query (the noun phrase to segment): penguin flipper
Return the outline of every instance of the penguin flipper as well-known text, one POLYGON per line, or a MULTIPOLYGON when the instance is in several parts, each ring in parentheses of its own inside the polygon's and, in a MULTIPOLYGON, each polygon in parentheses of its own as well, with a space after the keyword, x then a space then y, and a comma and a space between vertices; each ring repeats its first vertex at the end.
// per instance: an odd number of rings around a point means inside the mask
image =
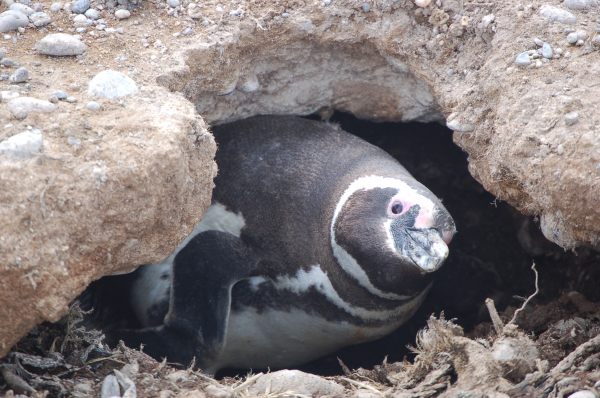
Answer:
POLYGON ((232 285, 249 276, 250 272, 256 268, 256 263, 251 252, 238 237, 226 232, 210 230, 197 235, 177 254, 173 263, 170 302, 168 311, 163 325, 139 330, 121 330, 116 337, 131 347, 145 346, 144 352, 157 359, 167 357, 169 362, 177 362, 187 366, 195 356, 197 366, 204 370, 218 359, 224 343, 230 309, 232 285))

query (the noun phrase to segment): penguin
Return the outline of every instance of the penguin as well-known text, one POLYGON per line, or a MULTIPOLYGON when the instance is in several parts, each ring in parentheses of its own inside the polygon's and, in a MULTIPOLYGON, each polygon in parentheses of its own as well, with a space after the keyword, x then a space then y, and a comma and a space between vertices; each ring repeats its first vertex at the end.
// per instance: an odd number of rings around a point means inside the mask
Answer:
POLYGON ((156 358, 188 365, 194 358, 198 367, 211 374, 225 367, 264 369, 286 368, 300 365, 349 345, 375 340, 393 332, 414 314, 430 288, 435 271, 441 267, 448 255, 448 245, 456 231, 453 219, 436 196, 412 177, 400 163, 381 149, 330 124, 292 116, 259 116, 211 128, 219 148, 215 159, 219 168, 211 204, 201 221, 171 256, 156 264, 141 266, 133 274, 122 276, 88 295, 89 302, 102 306, 102 300, 89 298, 98 293, 110 295, 110 286, 116 286, 127 299, 126 321, 117 321, 105 308, 101 313, 114 325, 105 329, 110 341, 122 340, 130 347, 144 346, 144 352, 156 358))

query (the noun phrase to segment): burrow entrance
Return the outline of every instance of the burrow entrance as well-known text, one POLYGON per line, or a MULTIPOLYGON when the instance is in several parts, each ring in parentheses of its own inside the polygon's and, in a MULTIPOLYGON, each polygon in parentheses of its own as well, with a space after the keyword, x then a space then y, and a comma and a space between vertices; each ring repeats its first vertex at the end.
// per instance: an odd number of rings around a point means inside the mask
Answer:
MULTIPOLYGON (((436 276, 433 286, 424 303, 410 320, 389 336, 373 342, 347 347, 337 352, 299 367, 300 370, 325 376, 344 375, 338 357, 351 369, 363 368, 372 369, 387 356, 389 362, 402 361, 404 357, 413 355, 406 345, 414 345, 416 335, 431 314, 439 315, 443 311, 447 319, 457 318, 457 322, 473 337, 486 337, 493 329, 484 302, 487 297, 494 299, 499 310, 509 313, 522 305, 523 299, 535 291, 535 277, 530 265, 535 261, 539 276, 540 291, 527 310, 531 311, 534 305, 551 303, 566 293, 574 290, 580 292, 590 301, 600 301, 600 293, 596 287, 600 280, 599 253, 588 249, 574 253, 565 251, 545 238, 540 231, 539 224, 534 218, 524 216, 505 202, 498 201, 479 184, 468 172, 468 155, 452 142, 452 131, 438 123, 377 123, 360 120, 351 115, 335 112, 329 121, 341 124, 342 129, 358 136, 388 152, 402 163, 414 177, 440 197, 456 222, 458 232, 450 245, 450 257, 436 276)), ((223 369, 216 377, 232 376, 246 374, 247 369, 223 369)), ((542 323, 535 332, 540 335, 548 327, 542 323)), ((312 119, 319 120, 320 116, 312 115, 312 119)))

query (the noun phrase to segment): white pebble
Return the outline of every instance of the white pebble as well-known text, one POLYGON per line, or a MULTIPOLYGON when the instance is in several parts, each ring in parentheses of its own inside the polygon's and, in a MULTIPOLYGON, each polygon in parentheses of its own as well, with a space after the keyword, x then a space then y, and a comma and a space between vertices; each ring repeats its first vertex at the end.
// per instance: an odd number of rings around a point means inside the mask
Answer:
POLYGON ((493 21, 494 23, 495 18, 494 14, 488 14, 482 18, 482 23, 484 28, 487 28, 493 21))
POLYGON ((97 102, 91 101, 87 103, 86 108, 93 111, 97 111, 100 110, 101 107, 100 106, 97 102))
POLYGON ((138 90, 137 84, 130 78, 122 73, 111 70, 107 70, 99 73, 89 82, 88 95, 97 95, 101 97, 113 98, 136 94, 138 90))
POLYGON ((59 2, 55 2, 57 3, 53 3, 50 7, 50 10, 53 12, 57 12, 63 9, 63 4, 59 2))
POLYGON ((562 145, 563 144, 559 144, 557 148, 557 154, 561 156, 564 154, 564 149, 562 145))
POLYGON ((423 8, 429 6, 432 2, 432 0, 415 0, 415 5, 416 5, 423 8))
POLYGON ((568 34, 566 39, 569 44, 573 44, 577 42, 578 38, 578 37, 577 33, 573 32, 568 34))
POLYGON ((29 97, 21 97, 13 99, 9 102, 7 106, 10 112, 18 119, 24 119, 28 113, 51 113, 56 110, 56 106, 50 102, 29 97))
POLYGON ((167 4, 171 7, 174 8, 179 6, 180 4, 179 0, 167 0, 167 4))
POLYGON ((538 47, 542 47, 544 44, 544 42, 538 38, 536 38, 535 37, 534 42, 538 47))
POLYGON ((535 65, 536 68, 541 68, 543 64, 541 60, 537 59, 539 60, 536 60, 535 65))
POLYGON ((579 30, 576 32, 578 40, 585 40, 589 37, 588 33, 584 30, 579 30))
POLYGON ((571 13, 567 11, 554 6, 547 5, 543 5, 540 9, 540 14, 551 19, 561 23, 568 24, 573 24, 577 22, 576 17, 571 13))
POLYGON ((115 17, 119 19, 126 19, 130 17, 131 15, 131 14, 128 10, 122 9, 115 11, 115 17))
POLYGON ((579 121, 579 114, 576 112, 572 112, 566 115, 565 116, 565 123, 567 126, 571 126, 575 124, 579 121))

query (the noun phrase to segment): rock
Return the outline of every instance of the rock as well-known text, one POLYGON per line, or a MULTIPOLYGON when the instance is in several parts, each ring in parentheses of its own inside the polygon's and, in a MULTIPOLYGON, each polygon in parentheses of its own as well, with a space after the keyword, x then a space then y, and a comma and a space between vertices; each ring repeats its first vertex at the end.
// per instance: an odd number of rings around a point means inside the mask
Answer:
POLYGON ((26 26, 29 22, 27 15, 19 11, 12 10, 8 10, 0 14, 0 33, 4 33, 13 30, 26 26))
POLYGON ((573 32, 568 34, 566 39, 569 44, 574 44, 577 42, 578 38, 578 37, 577 33, 573 32))
POLYGON ((9 77, 9 82, 12 83, 22 83, 27 81, 29 77, 29 73, 27 69, 23 67, 22 67, 18 69, 9 77))
POLYGON ((598 395, 594 392, 590 390, 580 390, 568 396, 568 398, 598 398, 598 395))
POLYGON ((101 106, 96 102, 91 101, 87 103, 86 107, 88 110, 97 111, 101 109, 101 106))
POLYGON ((36 129, 27 130, 12 136, 5 140, 0 142, 0 154, 11 158, 20 159, 31 157, 40 151, 42 144, 42 134, 40 130, 36 129))
POLYGON ((9 58, 4 58, 0 61, 0 65, 2 65, 6 67, 10 67, 14 65, 14 62, 9 58))
POLYGON ((85 16, 93 20, 96 20, 100 18, 100 14, 97 10, 90 8, 85 12, 85 16))
POLYGON ((31 8, 23 4, 17 3, 13 3, 9 8, 9 10, 18 11, 23 13, 29 16, 33 14, 34 12, 35 11, 31 8))
POLYGON ((577 22, 576 17, 571 13, 567 11, 554 6, 544 5, 540 9, 540 14, 551 19, 561 23, 568 24, 573 24, 577 22))
POLYGON ((1 91, 0 93, 0 97, 3 103, 19 97, 21 95, 17 92, 5 91, 1 91))
POLYGON ((99 73, 90 81, 88 89, 88 94, 94 96, 105 97, 111 99, 136 94, 138 91, 138 86, 132 79, 122 73, 111 70, 107 70, 99 73))
POLYGON ((57 33, 55 34, 49 34, 36 43, 36 50, 41 54, 55 56, 71 56, 83 54, 87 50, 87 46, 75 37, 71 35, 63 33, 57 33))
POLYGON ((527 66, 531 64, 531 60, 530 60, 528 52, 524 52, 520 54, 519 54, 516 59, 515 62, 518 66, 527 66))
POLYGON ((180 1, 178 0, 167 0, 168 7, 169 6, 173 8, 178 7, 180 5, 180 1))
POLYGON ((29 97, 20 97, 12 100, 8 103, 8 108, 15 117, 19 119, 22 119, 26 117, 28 113, 34 112, 35 113, 51 113, 56 110, 56 106, 50 102, 29 97))
POLYGON ((260 84, 256 75, 252 74, 241 78, 238 82, 237 89, 245 93, 250 94, 257 92, 260 88, 260 84))
POLYGON ((47 13, 41 12, 36 12, 31 15, 30 19, 34 26, 38 27, 42 27, 47 25, 51 23, 52 21, 50 17, 47 13))
POLYGON ((82 14, 86 12, 90 7, 90 1, 88 0, 78 0, 73 3, 72 8, 72 12, 78 14, 82 14))
POLYGON ((576 112, 572 112, 566 115, 565 116, 565 123, 567 126, 571 126, 575 124, 579 121, 579 114, 576 112))
POLYGON ((542 48, 542 56, 545 58, 550 59, 554 56, 553 51, 550 45, 546 43, 545 43, 542 48))
POLYGON ((343 394, 345 389, 341 385, 318 376, 302 372, 298 370, 282 370, 260 376, 248 389, 249 395, 259 396, 263 396, 266 389, 270 387, 270 392, 275 394, 287 391, 292 391, 297 394, 301 394, 311 396, 332 395, 343 394))
POLYGON ((564 154, 564 148, 561 143, 557 147, 557 153, 560 157, 561 156, 564 154))
POLYGON ((63 4, 59 2, 55 2, 57 3, 54 3, 50 6, 50 10, 53 12, 57 12, 63 9, 63 4))
POLYGON ((538 38, 536 38, 535 37, 534 42, 538 47, 542 47, 544 44, 544 42, 538 38))
POLYGON ((593 4, 593 0, 565 0, 563 4, 568 8, 574 10, 582 10, 592 5, 593 4))
POLYGON ((183 382, 188 380, 189 375, 187 371, 183 370, 179 370, 174 372, 167 375, 166 378, 174 382, 183 382))
POLYGON ((481 22, 482 22, 484 28, 487 28, 493 21, 494 23, 495 18, 494 14, 489 14, 483 17, 481 22))
POLYGON ((107 375, 104 380, 101 387, 100 397, 105 398, 120 397, 120 389, 119 384, 116 377, 112 375, 107 375))
POLYGON ((117 10, 114 14, 117 19, 125 19, 129 18, 131 14, 130 13, 129 11, 124 9, 119 9, 121 10, 117 10))
POLYGON ((576 33, 578 40, 585 40, 589 37, 588 33, 584 30, 578 30, 576 33))
POLYGON ((65 92, 61 90, 58 90, 54 92, 53 91, 52 95, 57 97, 59 100, 63 100, 67 98, 68 96, 65 92))

